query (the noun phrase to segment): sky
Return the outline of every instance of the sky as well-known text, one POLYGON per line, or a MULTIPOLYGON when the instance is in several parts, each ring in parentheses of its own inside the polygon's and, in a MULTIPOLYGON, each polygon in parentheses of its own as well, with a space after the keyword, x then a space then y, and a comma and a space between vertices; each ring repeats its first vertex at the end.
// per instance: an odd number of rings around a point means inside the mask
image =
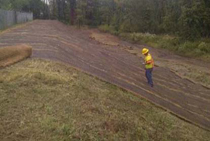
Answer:
POLYGON ((47 4, 49 4, 49 0, 41 0, 43 1, 47 1, 47 4))

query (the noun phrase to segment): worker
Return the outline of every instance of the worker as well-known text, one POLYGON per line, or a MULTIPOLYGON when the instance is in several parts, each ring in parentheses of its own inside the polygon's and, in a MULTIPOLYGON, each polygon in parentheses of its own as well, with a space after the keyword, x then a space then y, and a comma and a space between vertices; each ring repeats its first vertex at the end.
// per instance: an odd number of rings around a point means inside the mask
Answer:
POLYGON ((150 53, 149 55, 149 49, 145 48, 143 48, 142 53, 145 57, 145 62, 144 63, 146 72, 145 73, 148 83, 152 88, 153 86, 152 73, 154 66, 154 62, 152 57, 150 53))

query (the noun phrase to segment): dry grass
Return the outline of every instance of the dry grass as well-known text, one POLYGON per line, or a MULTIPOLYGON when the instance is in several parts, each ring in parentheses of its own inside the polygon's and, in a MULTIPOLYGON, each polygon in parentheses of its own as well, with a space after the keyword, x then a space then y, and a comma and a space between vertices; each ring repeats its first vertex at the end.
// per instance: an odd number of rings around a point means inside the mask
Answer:
POLYGON ((29 59, 9 67, 0 70, 0 139, 3 141, 29 141, 27 140, 51 141, 96 140, 103 140, 114 141, 118 140, 133 141, 137 140, 148 141, 160 141, 164 140, 179 141, 208 141, 210 137, 209 132, 185 122, 139 97, 137 97, 126 91, 76 70, 62 64, 36 59, 29 59))
POLYGON ((117 39, 118 38, 112 35, 103 33, 104 34, 98 33, 92 33, 90 37, 91 38, 99 42, 100 43, 107 45, 114 46, 119 46, 119 40, 117 39))
POLYGON ((12 46, 0 48, 0 67, 4 67, 15 63, 31 56, 32 52, 32 47, 23 44, 21 45, 12 46))

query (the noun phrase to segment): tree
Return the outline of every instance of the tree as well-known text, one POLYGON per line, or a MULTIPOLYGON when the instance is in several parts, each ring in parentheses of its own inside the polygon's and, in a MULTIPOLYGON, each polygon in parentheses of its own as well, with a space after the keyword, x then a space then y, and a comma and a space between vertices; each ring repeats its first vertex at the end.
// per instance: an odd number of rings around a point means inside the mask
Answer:
POLYGON ((97 26, 102 25, 106 25, 113 30, 120 32, 146 32, 158 34, 161 33, 174 34, 182 36, 184 38, 190 39, 210 36, 210 0, 53 0, 51 8, 51 15, 56 18, 62 21, 69 22, 73 25, 73 24, 84 25, 92 25, 97 26))
POLYGON ((49 12, 49 10, 48 5, 41 0, 0 0, 0 8, 8 10, 13 10, 27 12, 33 12, 35 20, 37 18, 48 18, 49 12))
POLYGON ((76 0, 70 0, 70 16, 71 24, 74 25, 76 16, 75 10, 76 6, 76 0))

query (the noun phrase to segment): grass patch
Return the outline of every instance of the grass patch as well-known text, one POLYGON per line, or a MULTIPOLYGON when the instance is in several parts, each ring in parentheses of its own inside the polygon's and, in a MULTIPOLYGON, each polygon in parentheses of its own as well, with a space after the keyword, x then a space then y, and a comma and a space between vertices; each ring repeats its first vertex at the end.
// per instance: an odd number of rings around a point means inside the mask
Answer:
POLYGON ((21 45, 12 46, 0 48, 0 67, 4 67, 15 63, 31 56, 32 52, 32 47, 23 44, 21 45))
POLYGON ((123 38, 123 39, 138 43, 147 44, 150 46, 157 48, 161 48, 169 50, 183 56, 196 58, 201 59, 206 61, 210 61, 210 39, 206 38, 201 39, 196 41, 187 41, 180 39, 180 38, 167 35, 158 35, 146 33, 126 33, 118 31, 112 26, 104 25, 102 25, 98 27, 99 29, 100 30, 104 32, 108 32, 114 35, 117 35, 123 38))
POLYGON ((202 39, 198 41, 184 41, 177 37, 175 37, 167 35, 158 35, 146 33, 145 34, 141 33, 124 33, 120 34, 120 36, 125 39, 127 39, 134 42, 137 42, 150 45, 151 46, 157 48, 161 48, 169 50, 174 52, 180 55, 189 57, 198 58, 208 61, 210 61, 210 40, 208 39, 202 39))
POLYGON ((100 30, 104 32, 106 32, 110 33, 114 35, 119 35, 119 31, 116 31, 114 26, 108 25, 102 25, 98 27, 99 29, 100 30))
POLYGON ((196 83, 199 83, 205 86, 210 87, 210 76, 208 71, 206 70, 203 71, 202 69, 194 67, 194 66, 187 65, 181 64, 175 64, 175 65, 169 62, 170 63, 166 63, 168 67, 174 71, 175 73, 183 78, 187 78, 196 83))
POLYGON ((36 59, 29 59, 12 66, 0 70, 0 136, 1 140, 39 140, 41 141, 52 140, 58 141, 77 140, 148 140, 152 141, 163 140, 200 140, 205 141, 209 140, 210 136, 209 132, 185 122, 163 110, 158 108, 145 100, 115 86, 83 73, 62 64, 36 59))

